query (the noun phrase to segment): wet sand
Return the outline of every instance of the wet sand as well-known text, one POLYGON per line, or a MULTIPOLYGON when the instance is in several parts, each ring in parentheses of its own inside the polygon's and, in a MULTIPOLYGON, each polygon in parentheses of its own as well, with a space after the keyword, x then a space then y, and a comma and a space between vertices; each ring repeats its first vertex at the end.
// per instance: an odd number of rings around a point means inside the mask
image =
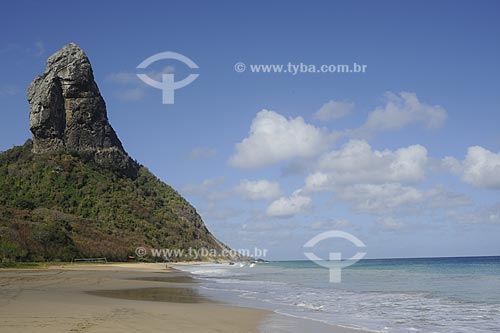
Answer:
POLYGON ((165 264, 110 264, 108 265, 81 265, 54 267, 41 270, 0 270, 0 332, 150 332, 259 332, 258 326, 271 312, 262 310, 228 306, 217 303, 199 294, 195 287, 196 280, 170 269, 165 269, 165 264))
POLYGON ((165 264, 82 264, 53 267, 46 269, 0 269, 0 333, 41 332, 177 332, 189 333, 193 332, 246 333, 258 332, 267 333, 300 333, 304 332, 325 333, 362 333, 363 331, 331 326, 316 322, 276 314, 271 311, 233 306, 221 303, 202 295, 197 287, 203 282, 175 269, 167 269, 165 264))

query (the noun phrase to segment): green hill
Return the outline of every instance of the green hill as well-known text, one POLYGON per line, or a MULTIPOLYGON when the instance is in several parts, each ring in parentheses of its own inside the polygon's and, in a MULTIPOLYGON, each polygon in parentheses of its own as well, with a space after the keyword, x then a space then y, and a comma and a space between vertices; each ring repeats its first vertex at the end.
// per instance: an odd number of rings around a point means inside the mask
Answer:
MULTIPOLYGON (((70 260, 76 257, 106 257, 110 260, 126 260, 129 255, 134 255, 135 247, 180 249, 195 248, 214 249, 218 251, 225 249, 206 228, 201 218, 190 204, 172 188, 158 179, 144 167, 140 165, 136 177, 130 177, 113 170, 102 167, 80 152, 59 151, 42 154, 32 154, 32 141, 28 140, 23 146, 13 148, 0 154, 0 255, 5 260, 70 260)), ((190 259, 188 254, 183 258, 171 259, 190 259)))
MULTIPOLYGON (((69 43, 49 57, 43 74, 35 77, 28 88, 27 97, 30 109, 30 130, 34 137, 20 147, 16 147, 0 154, 0 262, 20 261, 69 260, 75 258, 106 257, 110 260, 126 260, 135 255, 136 247, 187 251, 168 255, 171 260, 198 259, 194 250, 205 249, 204 253, 225 255, 228 248, 219 242, 208 230, 194 208, 172 188, 161 181, 128 155, 108 120, 106 105, 95 81, 90 61, 84 51, 74 43, 69 43)), ((148 251, 150 260, 164 260, 153 256, 148 251)))

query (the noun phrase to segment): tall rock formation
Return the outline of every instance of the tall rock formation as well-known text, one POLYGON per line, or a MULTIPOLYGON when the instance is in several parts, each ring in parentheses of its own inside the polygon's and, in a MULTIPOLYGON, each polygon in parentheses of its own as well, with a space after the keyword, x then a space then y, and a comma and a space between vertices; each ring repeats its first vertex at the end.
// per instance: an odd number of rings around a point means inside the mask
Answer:
POLYGON ((216 252, 216 257, 238 258, 230 253, 230 249, 212 235, 193 206, 176 191, 129 157, 108 120, 105 103, 94 80, 92 69, 88 57, 76 44, 70 43, 48 58, 45 72, 33 80, 28 89, 28 99, 30 106, 30 129, 34 137, 23 145, 0 153, 0 240, 20 249, 15 260, 69 260, 80 257, 106 257, 112 260, 125 260, 134 254, 136 247, 163 249, 182 249, 181 257, 157 258, 151 252, 147 260, 183 260, 200 259, 191 249, 203 249, 216 252))
POLYGON ((48 58, 45 71, 41 76, 37 76, 29 86, 27 94, 30 110, 30 129, 33 135, 33 153, 38 154, 62 150, 76 151, 88 156, 100 165, 114 169, 130 176, 134 176, 137 172, 139 166, 128 156, 115 132, 109 123, 105 103, 94 80, 93 72, 89 59, 81 48, 73 42, 65 46, 48 58))

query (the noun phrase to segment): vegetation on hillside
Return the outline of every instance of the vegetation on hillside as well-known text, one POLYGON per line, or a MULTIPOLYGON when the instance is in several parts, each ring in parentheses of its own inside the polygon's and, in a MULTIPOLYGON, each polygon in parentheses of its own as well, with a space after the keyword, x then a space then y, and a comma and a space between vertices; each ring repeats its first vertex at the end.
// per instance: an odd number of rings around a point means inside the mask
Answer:
POLYGON ((30 139, 22 146, 16 147, 0 154, 0 261, 40 260, 70 260, 76 257, 89 257, 104 256, 111 260, 126 260, 129 255, 133 255, 137 246, 178 249, 195 248, 221 249, 219 243, 209 232, 194 208, 172 188, 158 179, 144 167, 140 168, 137 178, 129 178, 98 166, 80 153, 67 151, 40 155, 31 153, 32 143, 30 139))

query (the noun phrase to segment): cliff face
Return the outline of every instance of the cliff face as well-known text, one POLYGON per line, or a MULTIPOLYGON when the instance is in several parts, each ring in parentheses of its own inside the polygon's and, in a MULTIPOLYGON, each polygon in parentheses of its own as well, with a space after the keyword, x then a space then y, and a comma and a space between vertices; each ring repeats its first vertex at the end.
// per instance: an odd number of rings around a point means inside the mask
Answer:
POLYGON ((35 78, 29 86, 27 94, 30 110, 30 129, 33 135, 33 152, 37 154, 62 150, 79 151, 91 156, 96 163, 119 170, 130 176, 135 175, 138 169, 138 165, 130 159, 113 129, 109 123, 105 103, 94 80, 93 72, 89 59, 81 48, 74 43, 70 43, 48 58, 45 71, 42 75, 35 78))
MULTIPOLYGON (((22 146, 0 153, 0 261, 6 257, 17 260, 46 260, 104 256, 114 260, 126 260, 128 256, 133 256, 136 247, 172 249, 201 249, 214 250, 222 256, 228 248, 212 235, 195 209, 177 192, 129 157, 108 120, 105 103, 94 80, 91 65, 85 53, 75 44, 68 44, 49 58, 45 72, 33 80, 28 89, 28 99, 30 106, 30 128, 34 137, 22 146), (8 253, 2 253, 3 249, 9 249, 8 253)), ((169 258, 173 260, 193 259, 187 252, 182 258, 169 258)), ((164 258, 149 258, 154 261, 164 258)))

